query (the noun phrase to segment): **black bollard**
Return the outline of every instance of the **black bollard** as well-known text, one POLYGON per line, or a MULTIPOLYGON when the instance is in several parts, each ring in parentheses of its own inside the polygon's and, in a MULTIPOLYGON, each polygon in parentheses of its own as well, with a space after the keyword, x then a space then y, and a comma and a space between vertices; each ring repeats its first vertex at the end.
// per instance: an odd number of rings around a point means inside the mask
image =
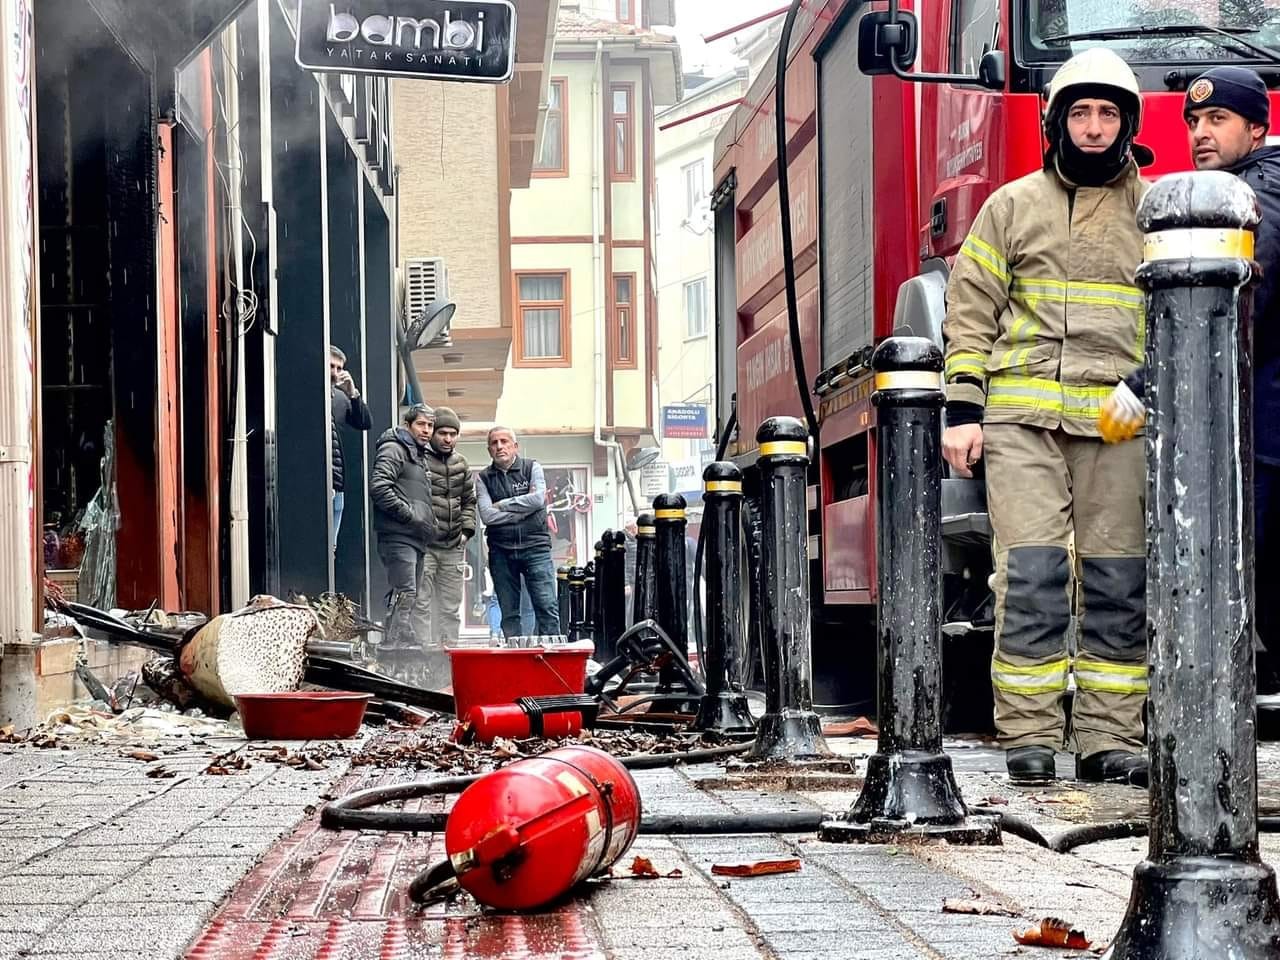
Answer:
POLYGON ((604 611, 603 596, 607 572, 604 568, 603 559, 603 545, 601 540, 597 540, 594 546, 594 558, 588 565, 591 603, 590 616, 592 627, 592 636, 597 646, 598 653, 604 630, 604 611))
POLYGON ((570 567, 561 565, 557 570, 558 610, 561 629, 571 639, 571 612, 569 581, 570 567))
POLYGON ((821 721, 812 706, 812 660, 810 634, 807 501, 806 496, 808 458, 806 430, 800 421, 790 417, 775 417, 764 421, 757 433, 762 490, 762 629, 765 658, 766 712, 758 724, 756 742, 746 758, 750 761, 788 761, 833 757, 821 733, 821 721))
POLYGON ((617 654, 618 639, 626 628, 626 598, 625 569, 626 535, 622 530, 615 530, 611 537, 604 540, 604 562, 608 572, 608 588, 604 598, 607 625, 603 641, 607 655, 606 662, 617 654))
POLYGON ((605 559, 608 544, 612 537, 612 530, 606 529, 594 546, 594 565, 595 581, 593 619, 594 627, 595 657, 598 662, 605 663, 608 659, 606 652, 608 644, 607 637, 611 628, 607 598, 610 588, 609 577, 610 571, 605 559))
MULTIPOLYGON (((687 658, 688 642, 688 608, 686 570, 685 534, 687 522, 685 498, 678 494, 661 494, 653 500, 656 532, 656 590, 657 622, 668 635, 679 652, 687 658)), ((681 681, 673 664, 667 663, 659 670, 659 692, 670 692, 681 681)))
POLYGON ((598 608, 600 589, 599 578, 595 574, 595 559, 590 559, 584 568, 586 572, 586 636, 593 640, 600 635, 600 613, 598 608))
POLYGON ((756 728, 744 692, 743 679, 746 653, 743 626, 743 597, 741 573, 741 530, 742 474, 738 467, 729 462, 714 462, 704 470, 704 512, 702 533, 705 552, 707 594, 704 663, 706 690, 693 726, 697 730, 731 734, 751 732, 756 728))
POLYGON ((590 632, 587 620, 587 576, 585 567, 576 566, 570 569, 568 579, 570 599, 569 634, 570 642, 590 638, 590 632))
POLYGON ((953 842, 999 844, 999 823, 994 817, 969 817, 942 741, 941 533, 943 354, 930 340, 919 337, 894 337, 883 341, 872 356, 875 380, 877 487, 878 657, 878 750, 869 760, 861 796, 845 817, 821 825, 820 836, 823 840, 884 842, 911 836, 935 837, 953 842))
POLYGON ((657 620, 656 593, 656 532, 655 519, 652 513, 642 513, 637 516, 636 557, 632 601, 632 622, 637 623, 647 619, 657 620))
POLYGON ((1252 274, 1253 230, 1258 218, 1254 193, 1235 176, 1219 171, 1165 176, 1149 190, 1137 216, 1146 237, 1145 259, 1136 276, 1147 295, 1147 588, 1149 672, 1150 825, 1148 858, 1136 868, 1127 914, 1106 956, 1115 960, 1188 960, 1215 957, 1251 960, 1280 957, 1280 908, 1274 871, 1260 861, 1258 842, 1254 614, 1252 394, 1249 300, 1243 289, 1252 274))

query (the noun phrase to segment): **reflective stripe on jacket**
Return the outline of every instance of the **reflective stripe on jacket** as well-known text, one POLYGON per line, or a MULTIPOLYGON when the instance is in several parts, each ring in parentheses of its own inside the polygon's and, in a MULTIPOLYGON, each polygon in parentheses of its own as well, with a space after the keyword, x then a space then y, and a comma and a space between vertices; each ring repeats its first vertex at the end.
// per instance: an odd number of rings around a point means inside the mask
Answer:
POLYGON ((956 258, 947 291, 945 374, 948 400, 984 404, 986 422, 1020 423, 1085 436, 1098 436, 1097 420, 1101 403, 1120 380, 1142 362, 1145 336, 1144 298, 1133 279, 1141 259, 1143 239, 1136 222, 1136 209, 1147 187, 1133 163, 1123 175, 1103 187, 1073 187, 1054 172, 1041 170, 1001 187, 986 200, 956 258))

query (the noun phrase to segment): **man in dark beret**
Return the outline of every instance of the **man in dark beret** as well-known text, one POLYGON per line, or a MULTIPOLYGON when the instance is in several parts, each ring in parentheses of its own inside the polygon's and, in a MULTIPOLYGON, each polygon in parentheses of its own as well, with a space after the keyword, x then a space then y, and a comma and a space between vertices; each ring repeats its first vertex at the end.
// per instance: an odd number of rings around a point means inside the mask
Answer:
MULTIPOLYGON (((1193 162, 1198 170, 1221 170, 1236 174, 1255 191, 1262 216, 1256 231, 1254 257, 1262 272, 1253 295, 1256 559, 1259 583, 1264 582, 1266 572, 1276 570, 1277 523, 1280 519, 1280 301, 1276 300, 1280 270, 1280 147, 1266 145, 1270 121, 1270 100, 1265 82, 1254 70, 1239 66, 1219 66, 1202 73, 1188 86, 1184 107, 1193 162)), ((1259 655, 1260 687, 1265 691, 1280 688, 1279 661, 1275 652, 1280 643, 1280 609, 1268 598, 1274 591, 1258 591, 1257 629, 1272 653, 1259 655)))

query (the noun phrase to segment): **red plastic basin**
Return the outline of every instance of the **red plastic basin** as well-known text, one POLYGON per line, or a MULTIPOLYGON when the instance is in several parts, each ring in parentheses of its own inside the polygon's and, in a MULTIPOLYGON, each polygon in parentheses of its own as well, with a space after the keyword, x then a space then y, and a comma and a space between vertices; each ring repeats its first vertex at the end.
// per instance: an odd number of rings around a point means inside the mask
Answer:
POLYGON ((591 644, 566 644, 547 647, 512 648, 447 648, 451 660, 452 684, 456 716, 461 720, 471 707, 511 703, 520 697, 532 697, 584 692, 586 664, 593 651, 591 644))
POLYGON ((270 694, 243 694, 234 696, 241 718, 246 738, 274 740, 316 740, 349 739, 359 732, 371 693, 317 691, 296 691, 270 694))

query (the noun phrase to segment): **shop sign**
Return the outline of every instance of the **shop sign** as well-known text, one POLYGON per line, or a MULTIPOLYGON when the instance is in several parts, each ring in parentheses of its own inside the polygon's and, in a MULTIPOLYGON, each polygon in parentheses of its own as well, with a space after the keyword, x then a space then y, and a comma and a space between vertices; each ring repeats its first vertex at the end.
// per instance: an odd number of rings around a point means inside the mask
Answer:
POLYGON ((670 492, 670 472, 668 462, 659 460, 643 467, 640 473, 641 496, 650 499, 656 496, 670 492))
POLYGON ((709 435, 709 426, 708 409, 706 405, 681 403, 663 406, 662 434, 664 439, 706 439, 709 435))
POLYGON ((298 0, 296 59, 301 68, 317 72, 360 73, 436 80, 508 83, 513 73, 516 20, 515 6, 507 0, 298 0))

